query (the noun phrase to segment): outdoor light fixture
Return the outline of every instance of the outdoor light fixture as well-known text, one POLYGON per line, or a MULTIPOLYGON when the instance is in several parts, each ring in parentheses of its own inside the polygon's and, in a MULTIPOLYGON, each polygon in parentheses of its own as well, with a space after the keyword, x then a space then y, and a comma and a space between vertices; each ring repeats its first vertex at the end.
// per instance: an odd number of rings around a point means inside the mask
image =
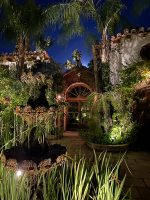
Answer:
POLYGON ((40 60, 40 57, 38 56, 37 55, 36 60, 40 60))
POLYGON ((61 98, 61 95, 58 95, 57 98, 59 100, 61 100, 62 96, 61 98))
POLYGON ((76 119, 76 121, 79 121, 79 116, 77 116, 76 119))
POLYGON ((16 175, 18 178, 23 175, 23 171, 19 169, 16 171, 16 175))
POLYGON ((88 115, 85 113, 82 114, 84 118, 85 117, 88 115))

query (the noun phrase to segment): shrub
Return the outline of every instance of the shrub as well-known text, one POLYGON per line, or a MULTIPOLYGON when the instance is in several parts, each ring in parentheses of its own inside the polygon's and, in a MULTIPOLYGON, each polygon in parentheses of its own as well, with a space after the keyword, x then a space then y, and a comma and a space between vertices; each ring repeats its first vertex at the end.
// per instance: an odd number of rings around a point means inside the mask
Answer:
POLYGON ((132 104, 133 102, 132 97, 131 90, 127 90, 126 88, 117 88, 112 91, 106 92, 102 94, 100 94, 94 93, 90 95, 89 100, 87 104, 89 106, 90 110, 88 114, 88 119, 87 121, 88 125, 88 129, 85 131, 81 131, 81 135, 90 142, 102 144, 122 144, 128 142, 129 142, 132 137, 135 124, 132 119, 132 104))

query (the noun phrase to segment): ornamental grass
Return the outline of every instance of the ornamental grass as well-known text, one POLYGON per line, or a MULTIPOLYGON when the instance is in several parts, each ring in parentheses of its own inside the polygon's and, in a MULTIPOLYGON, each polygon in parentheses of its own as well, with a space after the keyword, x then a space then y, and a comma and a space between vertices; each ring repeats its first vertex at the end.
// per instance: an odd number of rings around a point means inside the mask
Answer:
POLYGON ((129 191, 126 193, 123 192, 123 188, 126 176, 120 178, 119 175, 120 166, 124 158, 119 159, 115 164, 111 162, 111 156, 104 152, 97 156, 94 151, 94 161, 91 162, 82 157, 81 159, 73 158, 67 158, 66 162, 59 166, 52 168, 48 172, 44 173, 40 172, 37 176, 31 177, 24 172, 18 174, 12 171, 7 169, 0 163, 0 199, 3 200, 41 200, 124 200, 130 199, 129 191))

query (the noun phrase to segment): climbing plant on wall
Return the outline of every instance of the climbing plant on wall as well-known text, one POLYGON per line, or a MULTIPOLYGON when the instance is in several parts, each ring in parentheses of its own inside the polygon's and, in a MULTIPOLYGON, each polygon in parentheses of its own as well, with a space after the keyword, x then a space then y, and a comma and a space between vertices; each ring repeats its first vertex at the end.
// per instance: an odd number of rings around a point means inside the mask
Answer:
POLYGON ((142 81, 145 81, 149 79, 150 77, 150 61, 140 61, 142 62, 135 63, 132 65, 128 66, 128 68, 126 68, 120 71, 121 82, 120 83, 121 86, 124 86, 132 88, 137 84, 138 84, 142 81))

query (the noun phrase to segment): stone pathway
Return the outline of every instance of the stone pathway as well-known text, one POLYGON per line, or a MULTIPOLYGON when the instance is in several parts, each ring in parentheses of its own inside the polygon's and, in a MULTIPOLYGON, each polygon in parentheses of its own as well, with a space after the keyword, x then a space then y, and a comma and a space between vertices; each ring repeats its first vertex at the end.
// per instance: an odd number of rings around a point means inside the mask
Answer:
MULTIPOLYGON (((136 152, 130 151, 126 153, 124 161, 122 164, 121 170, 124 175, 125 172, 127 176, 125 184, 125 190, 132 186, 131 195, 132 193, 132 200, 150 200, 150 152, 136 152)), ((65 145, 67 148, 67 152, 69 156, 74 157, 75 155, 80 156, 84 156, 92 160, 93 158, 93 150, 89 149, 86 145, 85 141, 80 137, 78 132, 74 132, 68 131, 64 133, 64 137, 62 139, 56 140, 52 140, 51 143, 55 143, 65 145)), ((112 153, 112 157, 115 159, 122 155, 119 153, 112 153)), ((99 153, 101 152, 96 152, 99 153)))

